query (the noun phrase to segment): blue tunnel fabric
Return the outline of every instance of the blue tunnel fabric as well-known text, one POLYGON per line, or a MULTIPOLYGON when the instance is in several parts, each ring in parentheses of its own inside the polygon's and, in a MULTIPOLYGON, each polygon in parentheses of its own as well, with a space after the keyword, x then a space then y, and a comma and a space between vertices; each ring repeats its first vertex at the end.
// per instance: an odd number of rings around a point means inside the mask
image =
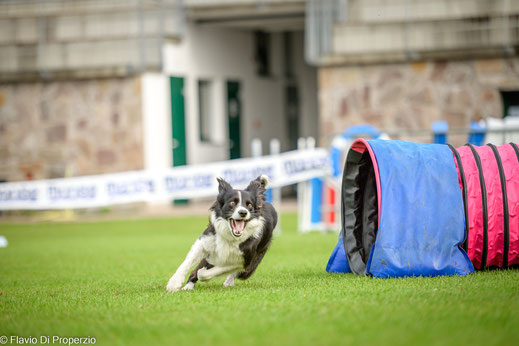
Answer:
MULTIPOLYGON (((355 273, 387 278, 392 277, 453 275, 466 275, 474 271, 472 264, 462 246, 465 236, 465 223, 464 206, 453 155, 448 146, 437 144, 421 144, 399 141, 371 140, 367 142, 371 148, 376 159, 380 182, 380 209, 377 216, 380 220, 376 234, 376 238, 363 245, 369 253, 366 264, 359 263, 359 256, 349 250, 356 249, 366 240, 364 233, 368 230, 348 227, 343 223, 344 240, 340 237, 327 265, 327 272, 351 273, 347 258, 355 256, 355 273), (346 257, 345 248, 348 253, 346 257)), ((345 196, 352 200, 347 188, 343 187, 342 195, 344 207, 345 196)), ((363 208, 360 204, 353 208, 363 208)), ((346 213, 343 208, 343 218, 346 213)))
POLYGON ((461 191, 458 182, 458 176, 451 150, 446 145, 430 144, 422 144, 400 141, 391 141, 373 140, 368 141, 375 154, 379 170, 381 190, 381 201, 380 222, 375 243, 371 251, 366 270, 368 274, 379 277, 427 276, 448 275, 464 275, 474 272, 474 267, 462 247, 465 235, 464 209, 461 191))
POLYGON ((346 256, 344 247, 343 238, 339 236, 338 242, 333 251, 327 264, 326 271, 330 273, 349 273, 351 272, 346 256))

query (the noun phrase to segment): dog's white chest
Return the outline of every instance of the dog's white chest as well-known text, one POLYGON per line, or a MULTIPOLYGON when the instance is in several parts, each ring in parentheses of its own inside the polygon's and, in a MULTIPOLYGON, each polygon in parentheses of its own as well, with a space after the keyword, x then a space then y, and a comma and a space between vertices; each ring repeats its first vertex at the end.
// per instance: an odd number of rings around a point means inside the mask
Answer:
POLYGON ((239 243, 235 242, 230 242, 224 239, 217 235, 213 235, 215 236, 206 237, 204 246, 209 253, 208 258, 209 263, 216 266, 241 265, 243 264, 243 254, 239 248, 239 243))

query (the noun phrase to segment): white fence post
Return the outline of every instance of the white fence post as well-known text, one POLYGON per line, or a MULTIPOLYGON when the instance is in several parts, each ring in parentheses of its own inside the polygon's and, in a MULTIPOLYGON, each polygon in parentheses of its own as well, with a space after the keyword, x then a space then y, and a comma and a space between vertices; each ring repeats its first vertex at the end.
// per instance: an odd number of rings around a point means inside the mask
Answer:
MULTIPOLYGON (((281 187, 271 188, 272 203, 277 210, 279 211, 278 216, 278 220, 276 228, 275 227, 274 233, 278 235, 281 234, 281 197, 282 199, 281 192, 281 187)), ((276 155, 280 154, 280 143, 279 139, 270 139, 270 155, 276 155)))
MULTIPOLYGON (((298 232, 303 233, 307 232, 309 229, 308 216, 310 211, 309 190, 309 181, 297 183, 297 202, 298 232)), ((297 142, 297 149, 302 150, 306 149, 307 144, 305 138, 299 138, 297 142)))
POLYGON ((251 142, 251 156, 254 157, 258 157, 262 156, 262 143, 261 139, 257 138, 253 138, 251 142))
POLYGON ((316 145, 316 141, 315 138, 311 137, 308 137, 306 140, 306 148, 309 149, 315 149, 316 145))

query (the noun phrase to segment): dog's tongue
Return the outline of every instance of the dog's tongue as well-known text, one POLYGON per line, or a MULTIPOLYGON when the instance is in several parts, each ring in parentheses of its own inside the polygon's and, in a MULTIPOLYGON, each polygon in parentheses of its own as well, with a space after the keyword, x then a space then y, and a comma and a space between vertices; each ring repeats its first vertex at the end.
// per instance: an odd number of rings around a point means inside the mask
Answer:
POLYGON ((241 220, 234 220, 234 230, 239 233, 241 233, 243 230, 245 225, 245 221, 241 220))

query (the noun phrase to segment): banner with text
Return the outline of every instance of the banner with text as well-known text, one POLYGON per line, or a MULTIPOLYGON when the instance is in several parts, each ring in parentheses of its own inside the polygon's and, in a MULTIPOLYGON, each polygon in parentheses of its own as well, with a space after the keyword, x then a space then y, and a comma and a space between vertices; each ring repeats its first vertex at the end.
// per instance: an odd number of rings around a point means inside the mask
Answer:
POLYGON ((222 177, 234 187, 244 189, 250 181, 262 174, 268 175, 271 187, 279 187, 294 184, 325 175, 329 171, 328 152, 324 149, 292 151, 276 155, 234 160, 205 164, 177 167, 159 171, 137 171, 59 179, 4 183, 0 183, 0 210, 20 210, 88 208, 138 202, 158 202, 176 199, 185 199, 216 196, 217 192, 216 177, 222 177))

